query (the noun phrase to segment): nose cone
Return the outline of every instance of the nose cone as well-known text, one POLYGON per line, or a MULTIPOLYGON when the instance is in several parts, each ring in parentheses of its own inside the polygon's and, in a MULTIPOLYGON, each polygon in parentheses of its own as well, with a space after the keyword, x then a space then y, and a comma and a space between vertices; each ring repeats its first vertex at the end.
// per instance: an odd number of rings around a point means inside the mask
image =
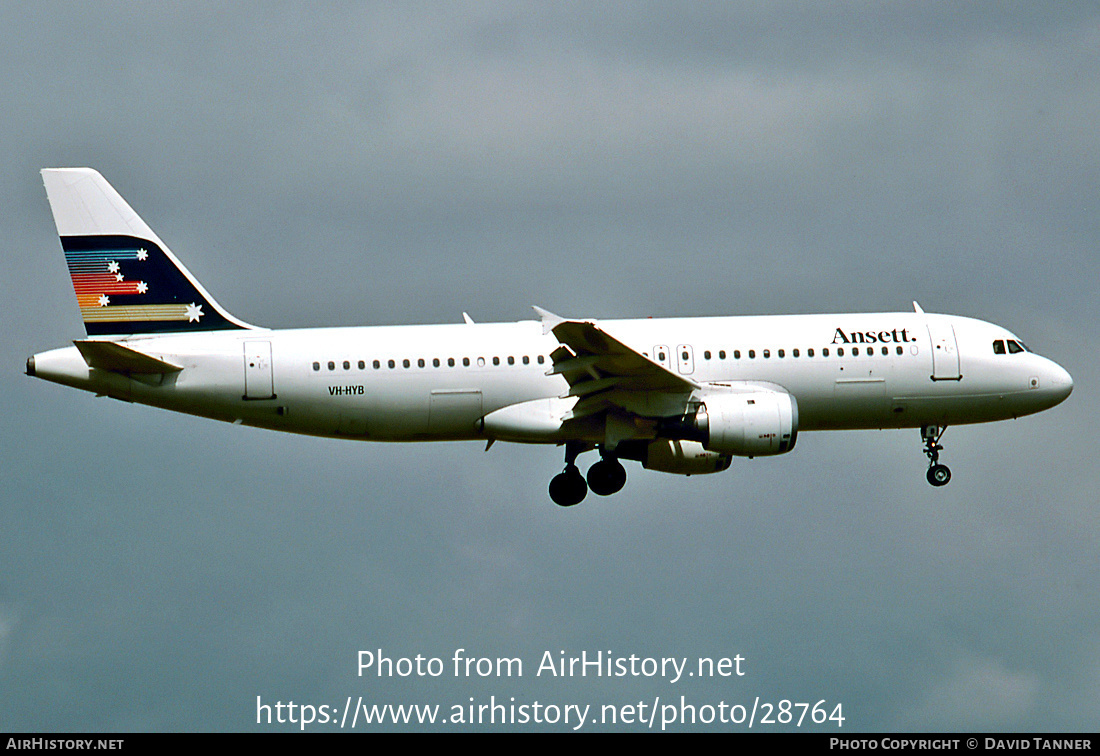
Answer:
POLYGON ((1054 400, 1052 405, 1060 403, 1066 399, 1071 393, 1073 389, 1073 382, 1072 378, 1068 372, 1058 364, 1051 362, 1049 366, 1048 381, 1049 390, 1051 395, 1054 400))

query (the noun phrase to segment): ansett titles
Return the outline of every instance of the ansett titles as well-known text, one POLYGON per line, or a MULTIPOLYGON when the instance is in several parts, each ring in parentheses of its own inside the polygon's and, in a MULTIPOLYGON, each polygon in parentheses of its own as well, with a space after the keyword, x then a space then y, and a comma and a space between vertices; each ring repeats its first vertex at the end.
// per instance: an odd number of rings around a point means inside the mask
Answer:
POLYGON ((349 385, 345 386, 328 386, 330 396, 361 395, 365 394, 365 389, 364 385, 349 385))
POLYGON ((909 336, 906 328, 889 330, 856 332, 852 331, 846 332, 844 329, 837 327, 831 344, 872 343, 899 343, 916 342, 918 338, 909 336))

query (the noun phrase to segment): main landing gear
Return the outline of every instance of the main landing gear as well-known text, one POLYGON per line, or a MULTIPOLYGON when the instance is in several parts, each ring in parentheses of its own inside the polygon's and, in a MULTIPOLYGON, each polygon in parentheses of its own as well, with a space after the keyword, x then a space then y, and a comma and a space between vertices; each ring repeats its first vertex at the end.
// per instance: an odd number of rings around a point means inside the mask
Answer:
POLYGON ((625 469, 616 457, 609 456, 603 458, 591 466, 587 474, 588 485, 595 494, 602 496, 606 496, 616 493, 624 487, 627 475, 625 469))
POLYGON ((626 470, 614 455, 604 453, 601 448, 602 459, 591 466, 587 474, 587 483, 574 462, 578 455, 589 448, 585 443, 569 441, 565 445, 565 469, 552 479, 549 486, 550 497, 557 504, 564 507, 574 506, 582 501, 590 488, 596 495, 605 496, 613 494, 622 489, 626 481, 626 470))
POLYGON ((939 453, 943 448, 938 442, 946 430, 946 426, 923 426, 921 430, 922 438, 925 444, 924 452, 929 459, 929 468, 926 475, 928 482, 932 485, 938 487, 946 485, 951 480, 951 472, 947 466, 939 463, 939 453))

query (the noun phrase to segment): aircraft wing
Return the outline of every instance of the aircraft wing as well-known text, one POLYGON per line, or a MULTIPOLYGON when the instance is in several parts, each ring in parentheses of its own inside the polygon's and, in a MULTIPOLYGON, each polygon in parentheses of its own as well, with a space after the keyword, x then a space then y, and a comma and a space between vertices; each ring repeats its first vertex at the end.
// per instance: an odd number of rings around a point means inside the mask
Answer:
POLYGON ((562 344, 550 354, 553 366, 548 374, 561 374, 570 386, 567 397, 580 397, 568 419, 573 419, 597 413, 614 405, 632 411, 639 394, 682 394, 701 388, 700 384, 687 377, 673 372, 615 338, 592 322, 560 318, 536 307, 545 326, 562 344))

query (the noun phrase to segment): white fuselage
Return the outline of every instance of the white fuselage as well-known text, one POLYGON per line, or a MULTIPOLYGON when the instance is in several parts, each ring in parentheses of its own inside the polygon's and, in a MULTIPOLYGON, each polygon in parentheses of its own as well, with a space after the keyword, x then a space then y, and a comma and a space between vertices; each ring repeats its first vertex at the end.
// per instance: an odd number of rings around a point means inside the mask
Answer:
MULTIPOLYGON (((168 375, 132 375, 90 368, 74 346, 35 355, 27 370, 41 378, 121 399, 226 421, 298 433, 386 441, 460 440, 486 437, 479 419, 496 410, 528 401, 566 395, 570 387, 560 375, 549 375, 552 353, 560 344, 537 320, 513 323, 364 327, 281 330, 258 329, 127 337, 122 344, 183 368, 168 375)), ((617 320, 599 320, 599 327, 660 365, 699 384, 762 383, 785 390, 797 399, 799 430, 942 426, 1007 419, 1040 411, 1063 401, 1073 388, 1069 374, 1055 363, 1032 352, 994 353, 993 342, 1016 338, 1000 326, 967 318, 916 312, 617 320)))

